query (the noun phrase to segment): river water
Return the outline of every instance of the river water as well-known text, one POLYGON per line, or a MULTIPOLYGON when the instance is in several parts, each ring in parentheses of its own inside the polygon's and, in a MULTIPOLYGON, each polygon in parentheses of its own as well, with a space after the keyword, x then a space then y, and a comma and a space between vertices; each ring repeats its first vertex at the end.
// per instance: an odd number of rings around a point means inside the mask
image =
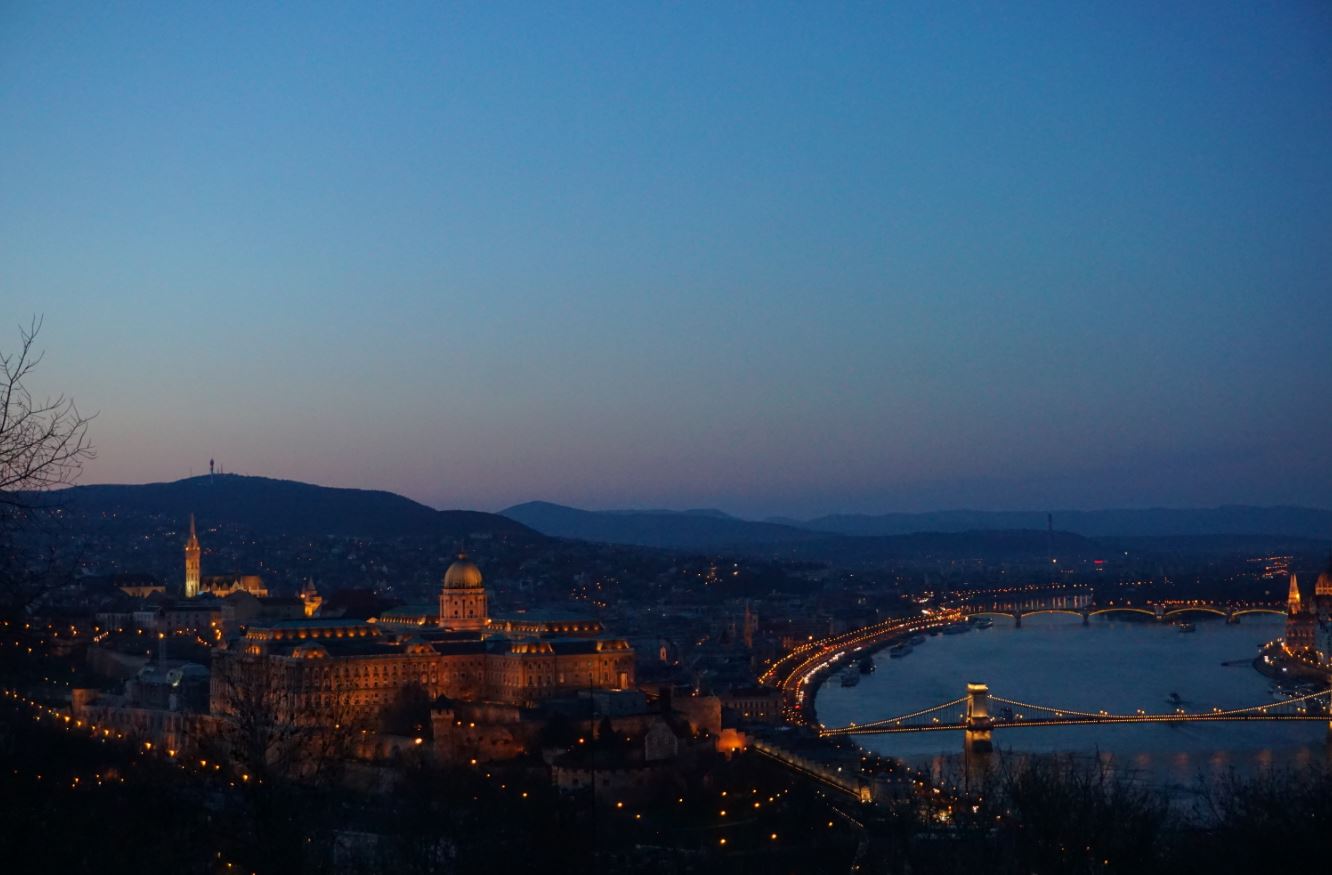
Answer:
MULTIPOLYGON (((1182 633, 1169 624, 1096 617, 1086 627, 1077 617, 1045 615, 1024 618, 1021 629, 1007 618, 996 618, 993 627, 959 635, 930 637, 904 658, 890 659, 886 650, 875 655, 876 670, 854 687, 842 687, 834 674, 816 696, 819 721, 833 727, 907 713, 961 697, 968 682, 987 682, 993 695, 1039 705, 1116 713, 1170 711, 1169 695, 1178 693, 1188 711, 1241 707, 1271 702, 1270 681, 1250 667, 1260 645, 1282 635, 1283 619, 1264 615, 1246 617, 1238 624, 1198 619, 1195 633, 1182 633)), ((1097 753, 1152 783, 1176 787, 1196 786, 1199 779, 1329 763, 1326 723, 1262 723, 1083 726, 995 730, 994 745, 1000 755, 1062 752, 1097 753)), ((861 746, 940 773, 956 770, 962 749, 961 731, 859 736, 861 746)))

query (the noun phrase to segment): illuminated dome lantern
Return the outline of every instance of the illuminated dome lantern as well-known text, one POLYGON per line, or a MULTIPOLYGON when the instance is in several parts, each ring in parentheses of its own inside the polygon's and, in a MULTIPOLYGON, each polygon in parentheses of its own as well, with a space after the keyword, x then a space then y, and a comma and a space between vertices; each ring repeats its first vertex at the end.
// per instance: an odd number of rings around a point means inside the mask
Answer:
POLYGON ((459 552, 456 561, 451 564, 446 571, 443 578, 443 585, 445 589, 460 589, 481 588, 483 584, 483 577, 478 567, 468 559, 465 553, 459 552))

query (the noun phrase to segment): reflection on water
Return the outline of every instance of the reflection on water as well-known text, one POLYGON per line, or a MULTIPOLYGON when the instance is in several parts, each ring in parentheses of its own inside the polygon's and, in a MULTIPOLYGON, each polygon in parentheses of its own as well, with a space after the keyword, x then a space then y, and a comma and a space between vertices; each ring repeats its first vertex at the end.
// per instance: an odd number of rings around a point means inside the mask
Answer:
MULTIPOLYGON (((1238 624, 1197 619, 1195 633, 1183 634, 1168 624, 1096 617, 1085 628, 1078 618, 1045 615, 1024 618, 1022 629, 1000 617, 992 628, 955 636, 933 636, 904 659, 890 659, 885 651, 875 655, 877 670, 849 689, 832 682, 821 687, 817 700, 818 719, 829 727, 872 720, 925 708, 964 695, 966 682, 986 682, 994 695, 1040 705, 1121 713, 1169 711, 1171 693, 1177 693, 1188 711, 1242 707, 1273 701, 1269 681, 1248 665, 1260 645, 1282 634, 1281 617, 1246 617, 1238 624)), ((999 729, 994 734, 995 750, 1023 753, 1078 752, 1105 756, 1158 782, 1192 786, 1200 775, 1215 777, 1326 762, 1329 754, 1327 725, 1320 723, 1165 724, 999 729)), ((958 768, 962 745, 961 732, 863 736, 858 739, 866 748, 952 773, 958 768)))

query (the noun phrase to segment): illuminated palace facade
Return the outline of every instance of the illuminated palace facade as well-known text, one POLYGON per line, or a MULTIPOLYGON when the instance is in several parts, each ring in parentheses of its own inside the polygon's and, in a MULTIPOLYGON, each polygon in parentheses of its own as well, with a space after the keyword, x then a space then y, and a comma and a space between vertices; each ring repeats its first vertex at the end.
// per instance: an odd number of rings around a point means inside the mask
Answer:
POLYGON ((370 717, 393 701, 403 688, 416 683, 430 696, 531 707, 549 699, 594 689, 624 689, 634 685, 634 653, 627 641, 602 636, 598 621, 571 617, 503 619, 489 617, 488 596, 480 570, 461 553, 444 575, 437 609, 399 609, 372 620, 308 618, 249 627, 241 638, 214 653, 210 709, 215 715, 233 712, 239 689, 272 691, 274 704, 291 713, 341 721, 370 717))

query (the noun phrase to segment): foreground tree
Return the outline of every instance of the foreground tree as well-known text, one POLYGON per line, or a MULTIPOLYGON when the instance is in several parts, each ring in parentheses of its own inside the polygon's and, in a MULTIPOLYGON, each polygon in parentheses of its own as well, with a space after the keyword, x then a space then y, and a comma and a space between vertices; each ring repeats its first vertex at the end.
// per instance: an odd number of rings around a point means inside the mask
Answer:
POLYGON ((62 395, 38 398, 29 387, 31 377, 44 358, 35 345, 43 323, 37 317, 21 330, 18 350, 0 352, 0 600, 21 606, 28 597, 41 590, 41 573, 25 573, 26 565, 20 560, 19 537, 22 527, 32 521, 33 514, 51 505, 46 493, 74 482, 94 453, 88 434, 90 419, 80 413, 72 398, 62 395))
POLYGON ((1190 843, 1182 845, 1173 872, 1271 872, 1324 871, 1332 854, 1332 771, 1316 759, 1297 769, 1280 769, 1246 778, 1233 773, 1215 780, 1199 783, 1197 820, 1208 827, 1195 833, 1190 843))
POLYGON ((1098 756, 1090 760, 1041 756, 1001 770, 998 782, 998 796, 1010 811, 1004 843, 1022 872, 1147 872, 1160 865, 1164 850, 1162 835, 1170 827, 1170 809, 1165 793, 1143 784, 1135 775, 1118 770, 1098 756))
POLYGON ((17 351, 0 353, 0 504, 13 511, 33 510, 41 493, 73 483, 81 472, 83 464, 95 456, 88 435, 89 418, 81 415, 73 399, 62 395, 37 400, 26 384, 45 355, 35 348, 43 321, 35 317, 27 328, 20 328, 20 342, 17 351))
POLYGON ((261 862, 276 871, 321 871, 327 861, 341 797, 340 782, 362 728, 351 708, 343 700, 317 706, 280 663, 261 656, 215 655, 212 668, 214 733, 206 739, 201 752, 214 761, 229 762, 241 779, 237 787, 240 804, 230 830, 239 847, 246 849, 241 859, 257 868, 261 862))
POLYGON ((289 780, 307 784, 327 784, 337 782, 340 768, 352 754, 363 730, 369 730, 369 724, 342 696, 329 696, 330 701, 317 702, 280 663, 265 656, 229 654, 213 658, 212 673, 213 694, 212 709, 218 720, 215 755, 231 760, 260 784, 289 780))

